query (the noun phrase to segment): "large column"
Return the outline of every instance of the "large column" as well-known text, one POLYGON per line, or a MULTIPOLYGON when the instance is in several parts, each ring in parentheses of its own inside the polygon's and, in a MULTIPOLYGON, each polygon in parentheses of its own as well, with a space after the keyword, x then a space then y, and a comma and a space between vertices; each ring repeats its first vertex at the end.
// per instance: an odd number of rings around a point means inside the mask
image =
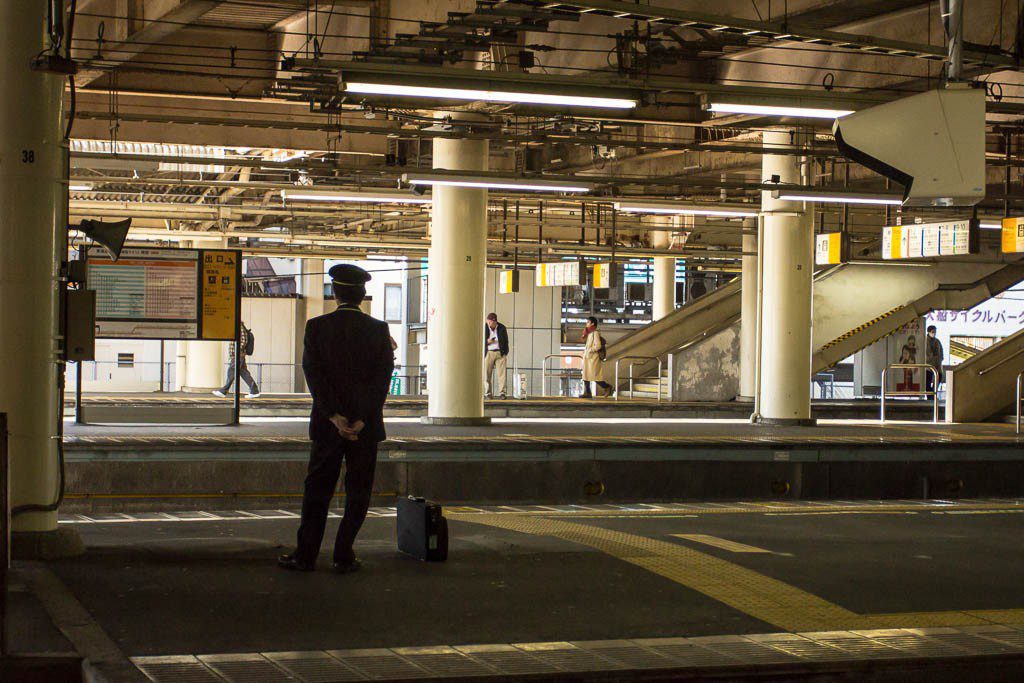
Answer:
MULTIPOLYGON (((185 360, 184 383, 181 387, 182 392, 206 393, 222 386, 226 376, 225 366, 227 343, 223 342, 189 340, 184 342, 185 360)), ((201 249, 218 249, 224 247, 224 238, 192 240, 192 248, 201 249)))
MULTIPOLYGON (((813 224, 802 203, 775 199, 769 190, 762 193, 763 230, 761 268, 762 290, 759 356, 758 421, 770 424, 811 424, 810 395, 813 253, 813 224)), ((774 155, 770 153, 772 146, 790 146, 796 141, 789 130, 769 130, 764 133, 763 178, 778 176, 781 183, 801 184, 801 157, 793 155, 774 155)))
POLYGON ((299 290, 303 297, 305 305, 305 316, 306 320, 322 315, 325 311, 325 299, 324 295, 325 283, 326 262, 321 259, 300 259, 299 290))
POLYGON ((742 251, 746 254, 742 256, 741 295, 740 376, 739 394, 738 400, 752 401, 755 391, 756 374, 757 324, 757 287, 758 283, 757 254, 757 219, 749 218, 743 221, 742 251))
MULTIPOLYGON (((675 282, 676 259, 672 257, 653 257, 653 269, 652 320, 657 321, 672 313, 675 309, 675 282)), ((667 231, 652 232, 651 244, 654 249, 666 249, 670 246, 671 238, 671 233, 667 231)))
MULTIPOLYGON (((47 46, 47 2, 4 2, 0 4, 0 78, 5 94, 0 100, 0 412, 8 413, 12 507, 53 505, 59 494, 59 470, 56 438, 58 426, 57 343, 60 278, 60 264, 66 253, 66 194, 62 118, 63 78, 30 70, 31 59, 47 46)), ((38 550, 40 541, 57 536, 57 511, 37 510, 17 514, 12 522, 22 548, 22 541, 38 550)))
MULTIPOLYGON (((422 421, 427 424, 486 424, 483 401, 483 338, 487 224, 487 189, 434 186, 431 214, 431 244, 428 260, 428 414, 422 421)), ((436 138, 433 147, 434 169, 466 171, 485 171, 488 163, 488 146, 486 141, 436 138)))

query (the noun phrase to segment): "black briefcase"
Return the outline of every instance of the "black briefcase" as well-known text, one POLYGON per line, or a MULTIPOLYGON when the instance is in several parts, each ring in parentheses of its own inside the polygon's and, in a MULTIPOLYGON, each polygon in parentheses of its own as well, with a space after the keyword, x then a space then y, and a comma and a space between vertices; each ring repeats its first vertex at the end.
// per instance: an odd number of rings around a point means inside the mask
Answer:
POLYGON ((423 561, 445 561, 448 553, 448 530, 447 519, 443 517, 441 505, 429 502, 420 497, 410 496, 397 502, 397 543, 400 551, 423 561))

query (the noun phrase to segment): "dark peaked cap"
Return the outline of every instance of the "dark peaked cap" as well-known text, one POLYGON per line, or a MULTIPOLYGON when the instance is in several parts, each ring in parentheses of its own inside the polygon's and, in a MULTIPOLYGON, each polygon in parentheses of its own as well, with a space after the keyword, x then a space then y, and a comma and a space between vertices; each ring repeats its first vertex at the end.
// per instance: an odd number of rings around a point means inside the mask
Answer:
POLYGON ((370 273, 357 266, 349 264, 339 264, 330 268, 328 272, 331 278, 333 284, 339 285, 358 286, 362 286, 371 279, 370 273))

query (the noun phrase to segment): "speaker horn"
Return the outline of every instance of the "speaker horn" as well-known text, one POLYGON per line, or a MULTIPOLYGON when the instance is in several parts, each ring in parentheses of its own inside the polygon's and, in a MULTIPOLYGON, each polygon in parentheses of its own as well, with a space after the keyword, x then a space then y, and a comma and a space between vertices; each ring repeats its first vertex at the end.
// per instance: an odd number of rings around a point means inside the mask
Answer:
POLYGON ((117 261, 122 250, 132 221, 131 217, 120 221, 104 223, 100 221, 88 219, 83 220, 77 229, 105 249, 113 261, 117 261))

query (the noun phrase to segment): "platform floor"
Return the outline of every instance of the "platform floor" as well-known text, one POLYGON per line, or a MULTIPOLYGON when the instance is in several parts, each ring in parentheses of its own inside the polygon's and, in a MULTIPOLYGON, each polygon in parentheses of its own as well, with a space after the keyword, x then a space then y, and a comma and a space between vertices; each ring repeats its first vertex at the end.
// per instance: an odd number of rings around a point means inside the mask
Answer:
POLYGON ((625 681, 636 671, 729 676, 734 680, 796 680, 813 673, 830 680, 946 680, 1011 680, 1020 675, 1024 652, 1024 545, 1024 499, 958 501, 851 501, 451 508, 451 558, 444 564, 424 564, 396 553, 394 508, 374 508, 357 545, 365 570, 345 577, 330 573, 296 574, 276 569, 273 557, 290 548, 297 523, 294 510, 66 516, 61 521, 78 529, 90 549, 84 557, 50 563, 47 568, 80 606, 120 654, 157 681, 307 681, 471 677, 516 680, 525 675, 625 681), (941 669, 922 675, 929 662, 940 662, 941 669))
MULTIPOLYGON (((664 447, 721 445, 760 446, 804 444, 857 445, 1015 446, 1024 445, 1024 436, 1017 435, 1012 425, 998 423, 952 424, 909 421, 821 420, 813 427, 786 427, 754 425, 743 419, 627 418, 498 418, 490 426, 468 427, 423 426, 416 418, 386 418, 389 439, 382 444, 382 450, 457 449, 519 450, 548 446, 580 446, 603 447, 630 446, 664 447)), ((304 418, 247 419, 237 426, 116 425, 112 426, 65 424, 65 442, 69 450, 161 448, 250 450, 256 458, 265 447, 304 450, 308 447, 307 422, 304 418)))

